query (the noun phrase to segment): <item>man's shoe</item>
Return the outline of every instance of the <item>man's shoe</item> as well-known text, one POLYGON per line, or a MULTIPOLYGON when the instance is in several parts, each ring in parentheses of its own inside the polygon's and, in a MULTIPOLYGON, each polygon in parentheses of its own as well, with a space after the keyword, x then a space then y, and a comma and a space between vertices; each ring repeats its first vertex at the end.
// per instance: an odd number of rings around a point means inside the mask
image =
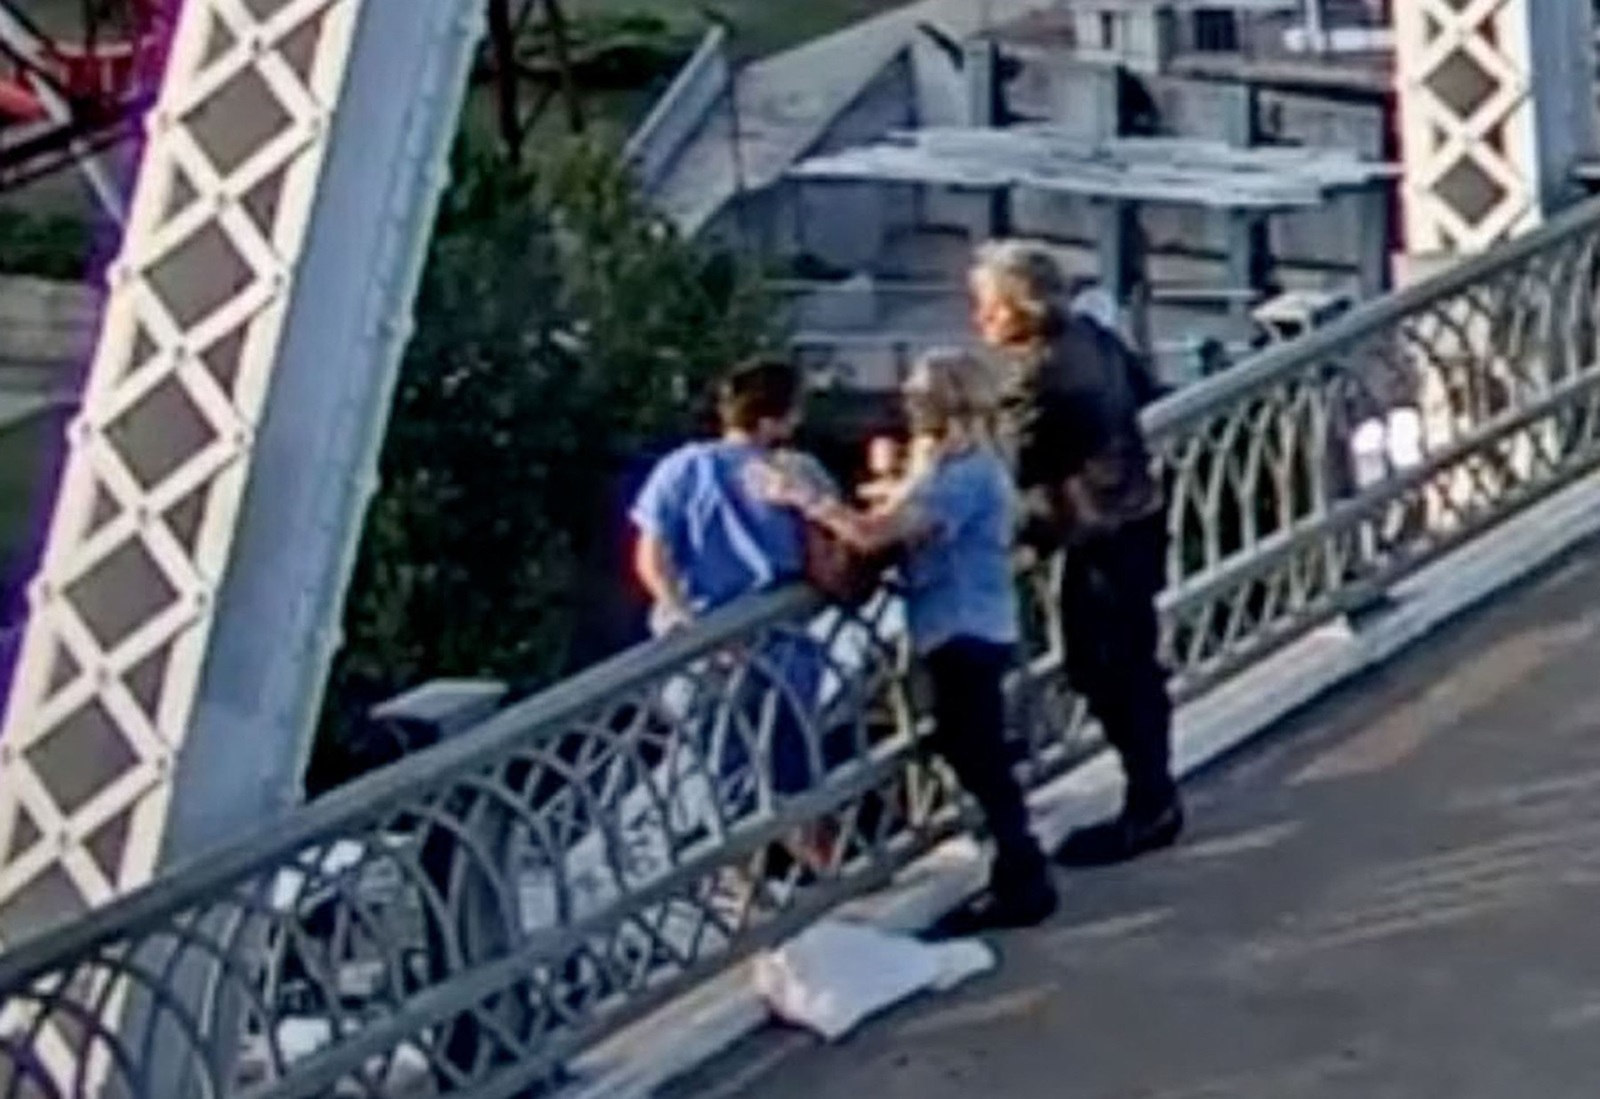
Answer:
POLYGON ((1026 891, 1009 891, 1003 894, 988 890, 937 922, 925 937, 931 941, 938 941, 979 936, 987 933, 1036 927, 1054 915, 1059 905, 1058 895, 1052 883, 1045 881, 1026 891))
POLYGON ((1176 843, 1184 828, 1184 816, 1181 803, 1175 799, 1162 812, 1150 817, 1137 818, 1125 813, 1113 819, 1077 831, 1069 835, 1054 857, 1057 864, 1071 868, 1087 868, 1111 866, 1130 861, 1144 854, 1169 847, 1176 843))

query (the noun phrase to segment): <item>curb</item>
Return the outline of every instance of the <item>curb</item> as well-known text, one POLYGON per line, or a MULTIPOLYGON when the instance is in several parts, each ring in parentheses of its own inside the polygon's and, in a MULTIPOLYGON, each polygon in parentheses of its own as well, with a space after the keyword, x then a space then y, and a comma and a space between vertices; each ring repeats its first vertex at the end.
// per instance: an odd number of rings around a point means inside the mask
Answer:
MULTIPOLYGON (((1395 586, 1392 609, 1354 629, 1342 622, 1323 627, 1181 709, 1175 718, 1174 747, 1177 770, 1186 777, 1251 740, 1338 685, 1403 651, 1458 616, 1600 532, 1600 474, 1594 474, 1534 505, 1395 586)), ((768 1022, 768 1010, 754 990, 747 961, 589 1051, 570 1066, 582 1081, 562 1092, 562 1099, 645 1099, 661 1086, 714 1058, 768 1022)), ((890 889, 843 905, 834 915, 893 931, 910 932, 926 927, 983 886, 987 866, 978 842, 965 836, 948 842, 908 868, 890 889)), ((1116 810, 1123 782, 1115 757, 1107 750, 1031 796, 1036 834, 1048 848, 1057 845, 1070 830, 1116 810)))

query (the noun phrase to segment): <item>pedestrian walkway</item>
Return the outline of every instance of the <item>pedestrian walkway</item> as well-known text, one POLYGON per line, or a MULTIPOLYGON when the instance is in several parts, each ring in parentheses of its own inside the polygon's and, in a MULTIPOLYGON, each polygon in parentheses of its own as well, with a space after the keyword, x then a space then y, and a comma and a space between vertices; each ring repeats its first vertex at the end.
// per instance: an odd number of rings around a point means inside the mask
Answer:
POLYGON ((1518 590, 1316 706, 1267 741, 1215 768, 1191 786, 1194 829, 1182 848, 1133 867, 1064 879, 1064 912, 1051 927, 1003 939, 1001 971, 956 995, 920 1001, 875 1022, 833 1049, 795 1032, 770 1030, 670 1089, 670 1099, 814 1099, 818 1096, 870 1096, 874 1099, 1431 1099, 1589 1099, 1600 1069, 1600 739, 1600 545, 1590 544, 1518 590))

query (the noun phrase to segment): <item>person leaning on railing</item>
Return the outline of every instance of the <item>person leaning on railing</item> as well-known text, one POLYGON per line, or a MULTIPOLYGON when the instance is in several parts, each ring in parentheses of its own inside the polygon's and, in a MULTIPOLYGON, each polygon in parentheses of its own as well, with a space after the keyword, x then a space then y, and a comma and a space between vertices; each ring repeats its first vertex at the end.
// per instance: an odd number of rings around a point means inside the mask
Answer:
POLYGON ((984 342, 1001 355, 1009 373, 1002 438, 1024 499, 1023 544, 1040 555, 1064 552, 1059 601, 1067 678, 1087 703, 1119 757, 1126 776, 1124 807, 1116 817, 1070 835, 1056 857, 1065 866, 1091 866, 1120 862, 1175 843, 1183 828, 1183 811, 1171 765, 1171 703, 1159 653, 1160 637, 1156 601, 1166 582, 1166 506, 1140 425, 1140 411, 1162 393, 1151 369, 1108 328, 1072 310, 1061 271, 1048 251, 1018 242, 995 242, 980 249, 970 277, 975 324, 984 342))
POLYGON ((904 392, 914 451, 902 490, 886 494, 870 511, 850 507, 771 465, 756 490, 771 502, 786 504, 864 555, 903 548, 902 578, 908 628, 913 646, 930 675, 933 697, 934 743, 983 812, 996 849, 986 894, 945 920, 942 930, 950 935, 1035 925, 1052 915, 1058 902, 1045 857, 1031 831, 1023 793, 1010 767, 1005 746, 1003 681, 1019 639, 1019 611, 1011 561, 1015 494, 1006 465, 994 447, 992 427, 999 403, 998 379, 989 364, 965 352, 941 352, 922 359, 912 371, 904 392))
MULTIPOLYGON (((817 462, 789 448, 801 418, 803 382, 799 369, 786 361, 758 359, 735 366, 719 383, 717 394, 721 436, 687 443, 663 459, 649 475, 630 512, 638 533, 634 570, 653 601, 652 625, 657 634, 671 631, 747 595, 800 580, 805 575, 805 527, 792 512, 754 497, 748 489, 746 472, 757 463, 777 463, 821 494, 833 492, 831 481, 817 462)), ((766 635, 735 675, 733 707, 747 719, 748 730, 722 733, 727 743, 702 743, 723 785, 723 809, 738 814, 754 807, 754 788, 764 779, 777 795, 796 795, 818 781, 796 707, 809 709, 819 704, 826 659, 820 644, 802 630, 781 630, 766 635), (773 713, 769 752, 764 759, 751 758, 764 713, 773 713), (765 704, 775 694, 784 701, 772 708, 765 704)), ((830 740, 822 745, 824 757, 833 751, 830 740)))

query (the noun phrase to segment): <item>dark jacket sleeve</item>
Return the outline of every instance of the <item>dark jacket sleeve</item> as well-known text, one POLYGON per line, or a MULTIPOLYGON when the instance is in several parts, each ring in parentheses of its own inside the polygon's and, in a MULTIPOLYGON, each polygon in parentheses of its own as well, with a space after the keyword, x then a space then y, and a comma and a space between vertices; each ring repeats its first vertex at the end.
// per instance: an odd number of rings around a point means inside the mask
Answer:
POLYGON ((1022 489, 1055 489, 1065 481, 1080 474, 1089 460, 1106 446, 1109 437, 1106 422, 1091 394, 1082 391, 1042 388, 1018 409, 1016 425, 1017 481, 1022 489))
POLYGON ((1080 474, 1106 438, 1103 420, 1089 395, 1061 388, 1039 388, 1029 393, 1012 408, 1017 483, 1020 493, 1019 542, 1044 556, 1060 548, 1071 520, 1066 502, 1065 484, 1080 474))

